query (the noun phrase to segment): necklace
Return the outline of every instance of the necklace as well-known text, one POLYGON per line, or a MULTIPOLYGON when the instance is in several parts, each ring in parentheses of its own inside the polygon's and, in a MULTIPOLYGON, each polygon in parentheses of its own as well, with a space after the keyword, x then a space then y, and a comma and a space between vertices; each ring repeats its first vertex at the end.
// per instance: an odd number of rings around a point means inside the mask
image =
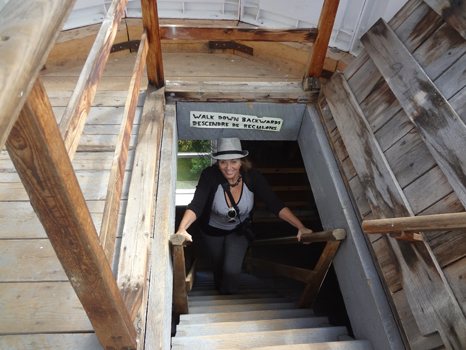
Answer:
POLYGON ((242 176, 240 173, 238 180, 233 184, 230 183, 230 186, 233 187, 237 186, 239 184, 242 177, 242 176))

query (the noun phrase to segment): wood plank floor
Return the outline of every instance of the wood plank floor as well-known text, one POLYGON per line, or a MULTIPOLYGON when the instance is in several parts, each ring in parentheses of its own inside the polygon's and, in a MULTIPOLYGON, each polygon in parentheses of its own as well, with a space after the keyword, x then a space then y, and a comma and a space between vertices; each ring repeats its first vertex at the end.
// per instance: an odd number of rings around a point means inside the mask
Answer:
MULTIPOLYGON (((101 349, 91 325, 65 274, 43 229, 29 202, 27 195, 6 150, 0 150, 0 349, 101 349)), ((136 53, 110 57, 86 124, 73 164, 98 233, 100 228, 113 154, 136 53)), ((163 54, 166 80, 203 81, 246 81, 273 82, 300 81, 300 77, 289 75, 277 69, 260 64, 232 54, 174 54, 163 54)), ((63 114, 82 67, 77 67, 50 74, 43 74, 42 77, 58 123, 63 114)), ((116 252, 119 248, 135 147, 145 93, 141 92, 137 110, 125 178, 122 203, 120 210, 116 252)), ((113 269, 115 272, 118 259, 114 259, 113 269)), ((144 91, 147 84, 146 77, 142 84, 144 91)))

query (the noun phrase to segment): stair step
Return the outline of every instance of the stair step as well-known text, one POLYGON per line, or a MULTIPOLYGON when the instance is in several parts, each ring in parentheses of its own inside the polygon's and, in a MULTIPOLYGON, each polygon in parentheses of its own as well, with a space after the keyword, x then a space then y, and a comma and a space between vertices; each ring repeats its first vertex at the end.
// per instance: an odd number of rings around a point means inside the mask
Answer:
POLYGON ((243 299, 237 299, 215 300, 193 300, 189 299, 188 304, 189 308, 194 307, 206 307, 216 306, 239 305, 261 304, 270 303, 272 304, 277 303, 285 303, 290 301, 283 297, 278 297, 276 298, 265 298, 243 299))
MULTIPOLYGON (((250 288, 242 289, 240 288, 237 294, 235 295, 242 294, 262 294, 271 293, 275 293, 277 292, 269 288, 257 289, 248 289, 250 288)), ((218 290, 211 288, 213 289, 208 289, 194 290, 194 289, 188 293, 188 296, 209 295, 219 295, 219 294, 218 290)))
POLYGON ((295 303, 290 302, 282 303, 260 303, 256 304, 236 305, 227 305, 211 306, 207 306, 189 307, 189 314, 214 313, 227 313, 232 312, 251 311, 268 310, 272 310, 291 309, 296 307, 295 303))
MULTIPOLYGON (((254 290, 255 289, 269 289, 271 288, 263 284, 240 284, 242 283, 238 284, 239 289, 250 289, 254 290)), ((195 290, 211 290, 215 289, 215 285, 213 284, 208 284, 198 285, 194 284, 192 289, 195 290)))
POLYGON ((286 345, 268 346, 262 347, 253 347, 248 350, 373 350, 370 340, 354 340, 352 341, 327 342, 325 343, 304 344, 286 345))
POLYGON ((284 297, 283 295, 274 293, 269 293, 267 294, 245 294, 223 295, 205 295, 195 296, 189 295, 189 302, 193 301, 216 300, 220 300, 241 299, 251 299, 258 298, 256 299, 265 298, 273 298, 284 297))
POLYGON ((176 337, 214 335, 238 333, 245 333, 271 331, 308 328, 327 327, 329 326, 327 317, 305 317, 307 318, 284 319, 260 320, 233 322, 223 322, 207 324, 191 325, 185 325, 177 326, 176 337))
POLYGON ((300 344, 331 342, 338 341, 338 335, 347 334, 346 327, 325 327, 321 328, 310 328, 304 329, 275 331, 251 333, 241 333, 220 335, 216 335, 193 337, 178 337, 172 338, 172 350, 195 350, 237 348, 246 348, 277 345, 300 344))
POLYGON ((207 324, 219 322, 234 322, 256 320, 286 319, 307 317, 315 315, 314 314, 312 309, 286 309, 282 310, 267 310, 243 312, 233 312, 224 314, 220 313, 213 313, 180 315, 180 320, 179 325, 196 324, 207 324))

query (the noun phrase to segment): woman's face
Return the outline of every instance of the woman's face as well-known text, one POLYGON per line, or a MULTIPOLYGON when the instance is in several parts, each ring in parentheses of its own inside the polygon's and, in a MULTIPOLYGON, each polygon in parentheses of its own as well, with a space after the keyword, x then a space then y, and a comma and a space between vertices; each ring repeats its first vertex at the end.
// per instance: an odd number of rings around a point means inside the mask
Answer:
POLYGON ((218 163, 220 169, 225 178, 231 183, 236 182, 240 174, 240 170, 242 163, 243 162, 239 159, 229 159, 225 160, 219 160, 218 163))

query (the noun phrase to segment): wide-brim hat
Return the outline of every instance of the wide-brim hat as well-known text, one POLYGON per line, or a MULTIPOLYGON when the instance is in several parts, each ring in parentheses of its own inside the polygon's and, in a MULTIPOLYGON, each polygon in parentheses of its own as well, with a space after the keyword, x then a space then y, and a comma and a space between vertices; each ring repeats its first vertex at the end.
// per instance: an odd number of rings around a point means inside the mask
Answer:
POLYGON ((234 159, 246 157, 250 153, 246 150, 242 151, 241 143, 238 138, 222 138, 217 140, 217 152, 213 152, 211 156, 214 159, 220 160, 225 159, 234 159))

